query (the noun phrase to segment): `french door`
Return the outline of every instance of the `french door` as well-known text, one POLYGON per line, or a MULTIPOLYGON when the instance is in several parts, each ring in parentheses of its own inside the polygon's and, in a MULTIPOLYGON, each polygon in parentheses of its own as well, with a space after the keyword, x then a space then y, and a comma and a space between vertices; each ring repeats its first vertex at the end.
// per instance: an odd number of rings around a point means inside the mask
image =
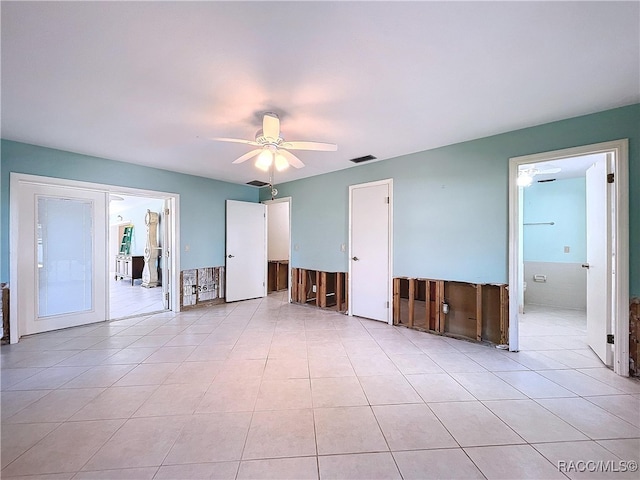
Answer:
POLYGON ((67 187, 19 181, 18 186, 18 250, 11 253, 18 255, 18 304, 20 336, 102 321, 106 319, 106 200, 106 193, 67 187))

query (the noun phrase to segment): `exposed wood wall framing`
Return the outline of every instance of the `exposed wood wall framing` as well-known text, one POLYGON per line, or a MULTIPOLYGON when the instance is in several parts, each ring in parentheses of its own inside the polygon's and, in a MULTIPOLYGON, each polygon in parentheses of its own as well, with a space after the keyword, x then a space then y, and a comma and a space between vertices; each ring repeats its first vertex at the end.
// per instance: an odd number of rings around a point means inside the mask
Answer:
POLYGON ((508 296, 507 285, 477 284, 429 279, 398 277, 394 279, 394 324, 442 335, 446 335, 495 344, 508 344, 508 296))
POLYGON ((347 310, 347 279, 348 275, 344 272, 328 272, 298 268, 292 268, 291 277, 292 286, 291 291, 292 302, 302 304, 308 304, 343 312, 347 310))
POLYGON ((640 376, 640 298, 632 298, 630 301, 630 316, 629 320, 630 334, 629 340, 630 374, 636 376, 640 376))
POLYGON ((2 283, 0 286, 0 318, 2 318, 2 324, 3 332, 2 337, 0 340, 0 344, 5 344, 9 343, 10 335, 10 324, 9 319, 10 307, 9 302, 10 298, 9 291, 9 287, 7 283, 2 283))
POLYGON ((197 306, 218 304, 224 302, 225 294, 224 278, 225 274, 225 266, 210 267, 195 269, 185 270, 180 273, 180 302, 181 310, 192 308, 197 306))

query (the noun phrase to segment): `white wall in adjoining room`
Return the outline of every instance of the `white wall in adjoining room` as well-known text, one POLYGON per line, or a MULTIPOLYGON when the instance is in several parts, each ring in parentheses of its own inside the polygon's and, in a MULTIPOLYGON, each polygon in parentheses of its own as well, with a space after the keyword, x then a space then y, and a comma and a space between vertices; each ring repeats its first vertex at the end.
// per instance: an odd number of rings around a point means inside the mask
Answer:
POLYGON ((586 262, 586 200, 585 177, 558 180, 546 183, 535 183, 524 189, 524 240, 524 280, 526 284, 524 295, 525 304, 534 304, 581 310, 586 310, 586 272, 581 265, 586 262))
POLYGON ((289 228, 290 223, 289 218, 289 202, 285 202, 271 203, 267 205, 268 213, 268 261, 274 261, 289 260, 289 228))

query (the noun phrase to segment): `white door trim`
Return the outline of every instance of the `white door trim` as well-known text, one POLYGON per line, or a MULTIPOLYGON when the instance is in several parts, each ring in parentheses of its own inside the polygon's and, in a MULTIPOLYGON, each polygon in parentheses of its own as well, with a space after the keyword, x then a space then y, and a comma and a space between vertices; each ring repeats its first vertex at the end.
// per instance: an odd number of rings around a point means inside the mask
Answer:
MULTIPOLYGON (((522 234, 520 226, 522 222, 521 190, 516 183, 519 165, 543 162, 593 154, 614 152, 615 156, 615 184, 614 206, 615 216, 612 220, 616 228, 615 240, 614 281, 613 311, 614 319, 614 372, 622 376, 629 376, 629 347, 627 339, 629 332, 629 244, 628 139, 613 141, 529 155, 510 158, 509 163, 509 350, 518 352, 518 317, 522 303, 522 234)), ((611 232, 607 233, 610 242, 611 232)))
POLYGON ((349 185, 349 205, 348 244, 348 298, 347 315, 353 316, 351 306, 352 298, 352 263, 350 259, 353 257, 352 250, 352 191, 356 188, 369 187, 381 185, 388 185, 389 191, 389 225, 388 248, 388 297, 387 301, 389 306, 388 309, 387 324, 393 325, 393 281, 393 220, 393 178, 353 185, 349 185))
MULTIPOLYGON (((267 204, 282 203, 286 202, 289 203, 289 229, 288 252, 289 263, 287 277, 288 275, 288 290, 287 295, 288 303, 292 303, 291 292, 291 274, 292 268, 291 264, 292 252, 292 241, 291 243, 292 233, 291 229, 292 227, 292 213, 291 209, 292 205, 292 197, 283 197, 279 199, 266 200, 261 203, 267 204)), ((267 210, 267 220, 266 224, 267 228, 267 253, 268 251, 268 207, 267 210)), ((267 283, 268 281, 268 264, 267 266, 267 283)), ((267 263, 268 261, 268 254, 267 256, 267 263)))
MULTIPOLYGON (((10 177, 10 301, 10 343, 17 343, 20 337, 19 322, 18 296, 20 292, 20 275, 18 267, 17 256, 11 252, 17 252, 18 246, 18 202, 20 185, 24 183, 59 186, 75 189, 88 190, 110 194, 118 194, 144 196, 169 199, 171 204, 170 225, 171 235, 170 246, 172 255, 170 265, 171 273, 170 277, 171 287, 172 310, 179 313, 179 267, 180 263, 179 254, 179 194, 103 184, 11 172, 10 177)), ((109 286, 107 281, 105 292, 107 303, 107 318, 109 317, 108 304, 109 286)), ((108 225, 104 225, 106 235, 108 235, 108 225)), ((108 272, 108 255, 106 255, 106 266, 108 272)))

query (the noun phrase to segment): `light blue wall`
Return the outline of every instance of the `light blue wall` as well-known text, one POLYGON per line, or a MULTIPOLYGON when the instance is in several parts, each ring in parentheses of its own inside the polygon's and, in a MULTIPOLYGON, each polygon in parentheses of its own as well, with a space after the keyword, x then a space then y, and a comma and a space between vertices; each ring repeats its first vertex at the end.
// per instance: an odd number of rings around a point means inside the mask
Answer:
POLYGON ((14 172, 143 189, 180 194, 180 233, 182 246, 190 245, 190 252, 181 251, 181 269, 225 265, 225 199, 258 202, 258 190, 251 187, 156 169, 15 142, 2 140, 1 147, 1 173, 0 209, 2 238, 0 254, 1 262, 1 281, 9 281, 9 198, 10 172, 14 172))
POLYGON ((523 190, 523 215, 524 225, 523 229, 524 261, 539 262, 574 263, 586 263, 586 188, 585 177, 542 183, 534 183, 523 190), (554 222, 554 225, 526 225, 530 223, 540 222, 554 222), (570 253, 564 253, 564 246, 570 246, 570 253))
MULTIPOLYGON (((292 196, 292 242, 300 249, 292 251, 292 266, 331 271, 347 271, 347 254, 340 251, 340 245, 348 242, 348 185, 393 177, 394 187, 394 275, 424 277, 475 282, 508 282, 508 160, 513 157, 620 139, 628 137, 630 153, 630 262, 632 295, 640 295, 640 104, 629 106, 507 133, 355 167, 324 175, 278 185, 279 197, 292 196)), ((264 200, 270 195, 267 189, 261 189, 261 195, 264 200)))
MULTIPOLYGON (((632 295, 640 296, 640 104, 629 106, 498 135, 355 167, 324 175, 278 185, 279 197, 292 196, 292 242, 299 247, 292 252, 292 266, 331 271, 347 271, 347 254, 340 251, 340 245, 348 242, 348 185, 393 177, 394 186, 394 275, 426 277, 475 282, 506 282, 508 273, 508 158, 624 138, 629 138, 630 267, 632 295)), ((190 245, 190 252, 181 252, 181 269, 224 264, 224 199, 257 201, 256 189, 217 181, 2 140, 0 211, 2 281, 8 281, 9 171, 179 193, 181 194, 181 243, 190 245)), ((263 199, 269 198, 269 193, 262 189, 263 199)))

